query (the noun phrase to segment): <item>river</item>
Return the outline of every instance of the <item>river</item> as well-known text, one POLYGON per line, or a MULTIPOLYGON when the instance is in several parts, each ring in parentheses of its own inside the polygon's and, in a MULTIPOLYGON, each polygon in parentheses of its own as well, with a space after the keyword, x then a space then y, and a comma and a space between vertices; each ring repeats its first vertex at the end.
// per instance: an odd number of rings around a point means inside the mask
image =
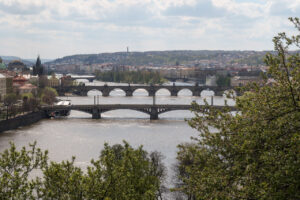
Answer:
MULTIPOLYGON (((97 158, 106 141, 111 145, 119 143, 125 140, 135 148, 142 144, 145 150, 149 151, 160 151, 164 156, 164 162, 167 167, 169 177, 172 173, 172 166, 176 161, 177 145, 181 143, 190 142, 192 136, 197 136, 197 131, 191 128, 185 120, 194 116, 190 111, 172 111, 159 115, 160 120, 150 120, 148 115, 140 112, 129 110, 116 110, 107 112, 102 114, 102 119, 96 120, 91 119, 91 115, 89 114, 77 111, 72 111, 69 117, 61 119, 45 119, 33 125, 6 132, 0 134, 0 152, 9 147, 9 142, 14 142, 18 148, 25 146, 35 141, 41 149, 48 149, 50 159, 54 161, 59 161, 69 159, 74 155, 76 158, 76 164, 84 168, 87 166, 92 158, 97 158)), ((104 104, 152 104, 153 100, 145 90, 139 90, 134 93, 132 97, 125 97, 125 93, 120 90, 111 91, 111 96, 107 97, 99 96, 99 103, 104 104)), ((202 97, 192 97, 190 90, 182 90, 177 97, 171 97, 167 90, 162 89, 157 92, 156 100, 156 104, 189 104, 193 101, 203 104, 205 97, 210 102, 211 91, 202 92, 202 97)), ((72 104, 94 104, 94 95, 99 95, 102 93, 95 91, 90 91, 87 97, 58 97, 61 99, 67 99, 71 100, 72 104)), ((224 97, 214 97, 214 104, 219 105, 224 105, 224 97)), ((105 83, 95 81, 94 83, 89 83, 100 85, 105 83)), ((231 100, 228 104, 232 105, 235 103, 231 100)))

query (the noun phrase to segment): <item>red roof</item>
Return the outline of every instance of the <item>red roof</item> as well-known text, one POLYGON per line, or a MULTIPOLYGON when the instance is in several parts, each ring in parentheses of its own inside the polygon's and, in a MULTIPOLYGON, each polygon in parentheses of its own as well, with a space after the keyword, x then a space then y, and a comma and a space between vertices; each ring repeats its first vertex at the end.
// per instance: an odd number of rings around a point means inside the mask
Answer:
POLYGON ((20 89, 36 89, 37 87, 29 83, 24 85, 20 87, 18 88, 20 89))
POLYGON ((20 82, 24 82, 28 80, 24 77, 22 76, 16 76, 18 77, 14 77, 13 80, 13 81, 20 82))

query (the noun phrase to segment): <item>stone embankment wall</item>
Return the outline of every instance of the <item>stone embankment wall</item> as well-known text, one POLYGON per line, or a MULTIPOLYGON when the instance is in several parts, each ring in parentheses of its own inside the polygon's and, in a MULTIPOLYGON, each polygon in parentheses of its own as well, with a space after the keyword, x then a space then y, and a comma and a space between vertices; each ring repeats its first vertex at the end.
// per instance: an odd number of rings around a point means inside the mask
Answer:
POLYGON ((42 119, 47 118, 47 116, 44 111, 37 111, 39 112, 35 112, 31 113, 16 117, 11 119, 5 120, 0 121, 0 132, 16 129, 22 126, 27 126, 35 123, 41 120, 42 119))

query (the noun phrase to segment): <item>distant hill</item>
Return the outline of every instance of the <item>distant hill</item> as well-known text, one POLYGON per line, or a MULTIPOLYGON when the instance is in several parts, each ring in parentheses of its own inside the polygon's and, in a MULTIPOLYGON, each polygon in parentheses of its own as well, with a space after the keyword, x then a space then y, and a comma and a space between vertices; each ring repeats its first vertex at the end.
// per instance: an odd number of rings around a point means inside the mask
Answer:
POLYGON ((241 63, 246 64, 248 63, 252 65, 263 64, 263 58, 267 51, 220 51, 222 50, 210 51, 206 50, 192 51, 187 50, 185 51, 159 51, 137 52, 120 52, 112 53, 90 54, 72 55, 61 58, 45 63, 47 65, 53 66, 57 65, 70 64, 86 65, 108 63, 113 63, 123 65, 132 65, 137 66, 146 65, 161 66, 165 65, 188 64, 194 65, 196 63, 201 60, 214 60, 220 62, 229 64, 236 63, 241 63))
POLYGON ((26 65, 30 67, 31 66, 35 63, 30 61, 29 60, 20 58, 21 57, 11 56, 0 56, 5 64, 7 64, 14 60, 17 60, 22 62, 26 65))
MULTIPOLYGON (((44 63, 49 62, 55 60, 53 59, 45 59, 41 58, 41 62, 44 63)), ((36 58, 34 59, 23 59, 30 62, 32 63, 35 63, 36 62, 36 58)))
MULTIPOLYGON (((12 61, 14 60, 18 60, 24 63, 25 65, 30 66, 34 65, 34 64, 36 61, 36 59, 23 59, 19 57, 13 56, 0 56, 3 60, 5 64, 7 64, 12 61)), ((41 59, 42 63, 49 62, 53 60, 54 59, 41 59)))

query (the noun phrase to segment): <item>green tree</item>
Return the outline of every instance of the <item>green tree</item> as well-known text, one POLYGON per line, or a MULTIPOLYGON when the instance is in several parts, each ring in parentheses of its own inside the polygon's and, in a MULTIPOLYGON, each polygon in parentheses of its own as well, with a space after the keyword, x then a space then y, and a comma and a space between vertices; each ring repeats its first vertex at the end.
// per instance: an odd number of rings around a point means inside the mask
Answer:
POLYGON ((38 56, 36 62, 36 63, 33 67, 33 75, 37 75, 39 76, 43 75, 44 71, 44 69, 41 63, 40 56, 38 56))
POLYGON ((231 81, 230 76, 226 75, 228 76, 222 75, 218 75, 217 78, 216 82, 218 86, 222 87, 223 86, 229 86, 231 85, 231 81))
MULTIPOLYGON (((284 33, 280 33, 273 40, 277 55, 267 54, 265 61, 270 68, 267 75, 276 81, 271 85, 267 84, 267 79, 263 86, 252 84, 247 87, 243 96, 236 99, 236 106, 240 112, 231 115, 228 109, 216 110, 207 106, 205 110, 194 104, 196 117, 189 121, 189 124, 200 132, 200 136, 194 139, 195 145, 179 145, 178 162, 177 168, 183 173, 178 173, 179 185, 175 190, 182 192, 191 199, 276 199, 300 199, 300 173, 299 169, 300 163, 300 78, 300 59, 299 52, 289 54, 288 49, 292 47, 300 48, 300 35, 289 37, 284 33)), ((300 33, 300 23, 298 18, 290 18, 298 30, 300 33)))
POLYGON ((161 162, 161 157, 158 153, 149 154, 140 147, 134 150, 128 143, 124 142, 124 145, 118 145, 110 146, 106 144, 103 150, 98 161, 92 161, 92 167, 88 167, 88 175, 86 180, 87 186, 87 198, 90 199, 137 199, 135 200, 144 199, 157 199, 162 196, 162 186, 165 174, 165 170, 161 162))
POLYGON ((16 94, 12 93, 5 95, 4 100, 4 104, 10 106, 16 103, 18 99, 18 96, 16 94))
POLYGON ((0 153, 0 195, 1 199, 81 199, 127 199, 138 200, 143 199, 152 200, 161 199, 164 191, 163 183, 165 175, 165 168, 161 162, 162 156, 157 151, 149 154, 139 146, 137 149, 132 148, 128 143, 124 142, 124 145, 116 145, 110 146, 106 144, 97 161, 92 160, 91 165, 87 168, 86 172, 75 165, 75 156, 70 161, 54 162, 48 162, 48 151, 43 152, 36 147, 36 143, 30 145, 30 151, 23 147, 19 152, 16 148, 12 142, 10 149, 0 153), (38 172, 36 178, 29 177, 32 172, 38 172))
POLYGON ((13 143, 11 143, 10 149, 5 150, 4 152, 0 153, 0 195, 1 199, 10 199, 14 200, 23 199, 35 199, 34 190, 39 186, 36 180, 29 177, 31 172, 34 170, 43 168, 47 165, 48 155, 47 151, 43 152, 38 148, 36 148, 36 143, 30 144, 30 148, 28 151, 24 146, 19 152, 13 143))
POLYGON ((42 102, 47 104, 49 105, 53 104, 56 100, 56 98, 58 95, 57 91, 54 88, 46 87, 42 90, 41 98, 42 102))
POLYGON ((71 161, 63 161, 60 163, 52 162, 44 167, 43 172, 43 179, 39 179, 39 187, 37 191, 38 197, 42 199, 84 199, 84 182, 83 184, 84 176, 83 171, 78 167, 74 166, 75 157, 73 157, 71 161))

